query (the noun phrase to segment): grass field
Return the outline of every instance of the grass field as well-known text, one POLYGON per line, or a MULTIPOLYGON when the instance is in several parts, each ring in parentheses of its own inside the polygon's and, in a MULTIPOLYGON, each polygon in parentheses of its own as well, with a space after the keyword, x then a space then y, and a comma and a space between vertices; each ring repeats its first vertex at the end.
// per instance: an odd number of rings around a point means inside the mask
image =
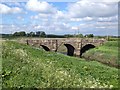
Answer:
POLYGON ((120 67, 120 65, 118 64, 120 64, 118 56, 118 48, 120 51, 120 48, 118 46, 118 42, 116 41, 109 41, 107 42, 103 45, 87 51, 83 54, 83 57, 87 59, 88 60, 96 60, 105 64, 110 65, 108 66, 120 67))
POLYGON ((118 69, 104 65, 100 63, 95 61, 91 61, 89 62, 79 58, 66 56, 64 55, 52 52, 46 52, 41 49, 37 49, 30 46, 25 45, 14 42, 6 41, 7 42, 3 42, 2 58, 2 83, 3 88, 14 87, 16 87, 21 88, 19 87, 28 88, 63 88, 61 87, 68 88, 68 87, 75 88, 117 88, 118 86, 118 69))

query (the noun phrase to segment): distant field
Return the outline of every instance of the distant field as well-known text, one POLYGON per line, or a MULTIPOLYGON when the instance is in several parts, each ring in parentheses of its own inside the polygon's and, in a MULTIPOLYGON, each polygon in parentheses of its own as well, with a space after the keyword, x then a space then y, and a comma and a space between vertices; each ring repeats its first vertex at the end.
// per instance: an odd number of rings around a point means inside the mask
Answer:
MULTIPOLYGON (((3 66, 2 73, 2 79, 3 85, 2 83, 3 88, 12 87, 16 87, 21 88, 19 87, 28 88, 53 88, 62 88, 62 87, 66 88, 70 87, 73 88, 86 88, 84 87, 91 88, 117 88, 118 86, 118 69, 104 65, 100 63, 95 61, 91 61, 89 62, 79 58, 66 56, 64 55, 52 52, 46 52, 41 49, 36 49, 30 46, 25 45, 14 42, 7 41, 3 43, 2 58, 3 58, 2 63, 2 68, 3 66)), ((113 51, 116 53, 118 52, 113 51)))
POLYGON ((118 41, 109 41, 107 42, 103 45, 93 49, 86 51, 87 52, 83 54, 83 57, 87 59, 88 60, 95 60, 101 62, 110 66, 118 67, 119 66, 120 68, 120 65, 118 64, 120 64, 118 56, 118 50, 120 50, 120 48, 118 46, 118 41))

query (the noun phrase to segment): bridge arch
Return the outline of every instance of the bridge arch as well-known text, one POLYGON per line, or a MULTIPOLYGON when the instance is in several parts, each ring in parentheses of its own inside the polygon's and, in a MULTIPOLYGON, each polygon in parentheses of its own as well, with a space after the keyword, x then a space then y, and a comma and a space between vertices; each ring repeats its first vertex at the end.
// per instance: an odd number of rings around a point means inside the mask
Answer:
POLYGON ((46 51, 50 51, 50 50, 47 46, 43 45, 39 45, 43 47, 42 48, 46 51))
POLYGON ((72 56, 74 55, 74 52, 75 48, 70 44, 64 44, 67 48, 67 55, 72 56))
POLYGON ((81 48, 80 51, 80 57, 81 57, 83 53, 90 49, 95 48, 95 45, 91 44, 87 44, 81 48))

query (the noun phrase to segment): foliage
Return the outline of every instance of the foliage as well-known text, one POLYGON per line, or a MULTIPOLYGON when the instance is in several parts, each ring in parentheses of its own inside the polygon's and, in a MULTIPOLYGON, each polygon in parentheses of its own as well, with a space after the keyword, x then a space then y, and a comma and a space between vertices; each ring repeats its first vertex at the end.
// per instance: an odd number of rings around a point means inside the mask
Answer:
POLYGON ((28 33, 28 36, 32 37, 35 36, 35 32, 32 32, 28 33))
POLYGON ((110 41, 120 41, 120 38, 111 38, 111 37, 107 40, 110 41))
POLYGON ((93 37, 95 36, 92 34, 87 34, 84 36, 90 38, 93 37))
POLYGON ((46 37, 46 36, 45 32, 41 32, 40 37, 46 37))
POLYGON ((22 87, 26 88, 30 87, 41 88, 63 88, 61 87, 68 88, 68 87, 75 88, 113 88, 113 87, 117 88, 118 86, 118 69, 110 67, 107 66, 102 64, 95 61, 88 62, 83 59, 73 57, 65 56, 61 54, 52 52, 46 52, 40 49, 34 48, 33 47, 21 44, 14 42, 7 41, 3 43, 3 48, 2 52, 3 60, 2 59, 3 67, 2 74, 3 88, 10 87, 18 87, 18 88, 22 87))
POLYGON ((80 34, 76 35, 76 37, 83 38, 84 37, 83 34, 80 34))
POLYGON ((116 41, 109 41, 107 42, 103 45, 90 50, 85 52, 83 55, 84 58, 91 60, 96 60, 103 63, 111 66, 118 67, 118 61, 119 63, 118 58, 118 51, 119 47, 118 46, 118 42, 116 41))
POLYGON ((65 34, 64 37, 69 38, 70 37, 74 37, 83 38, 84 37, 83 34, 73 35, 69 34, 65 34))
POLYGON ((63 35, 66 37, 64 38, 74 37, 74 35, 68 34, 63 35))
POLYGON ((41 37, 46 37, 46 35, 44 31, 37 31, 36 34, 36 36, 41 37))
POLYGON ((25 31, 20 31, 22 32, 16 32, 12 35, 15 36, 26 36, 26 35, 25 31))

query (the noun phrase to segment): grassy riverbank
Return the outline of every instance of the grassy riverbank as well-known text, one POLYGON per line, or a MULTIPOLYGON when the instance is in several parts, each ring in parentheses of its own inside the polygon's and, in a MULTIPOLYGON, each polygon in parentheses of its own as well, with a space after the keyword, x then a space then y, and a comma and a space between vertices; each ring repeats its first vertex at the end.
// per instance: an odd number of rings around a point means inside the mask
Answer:
POLYGON ((95 61, 91 61, 89 62, 79 58, 66 56, 64 55, 52 52, 46 52, 41 49, 36 49, 30 46, 25 45, 14 42, 6 41, 7 42, 3 42, 2 51, 2 79, 3 85, 2 83, 3 88, 11 87, 15 87, 32 88, 36 87, 37 88, 62 88, 60 87, 69 88, 67 87, 76 88, 117 88, 118 86, 118 69, 104 65, 100 63, 95 61))
POLYGON ((83 54, 83 57, 87 59, 88 60, 93 60, 101 62, 110 66, 118 67, 119 66, 120 68, 120 65, 117 63, 120 63, 119 61, 118 54, 118 48, 120 51, 120 48, 118 46, 118 41, 109 41, 107 42, 103 45, 87 51, 83 54))

